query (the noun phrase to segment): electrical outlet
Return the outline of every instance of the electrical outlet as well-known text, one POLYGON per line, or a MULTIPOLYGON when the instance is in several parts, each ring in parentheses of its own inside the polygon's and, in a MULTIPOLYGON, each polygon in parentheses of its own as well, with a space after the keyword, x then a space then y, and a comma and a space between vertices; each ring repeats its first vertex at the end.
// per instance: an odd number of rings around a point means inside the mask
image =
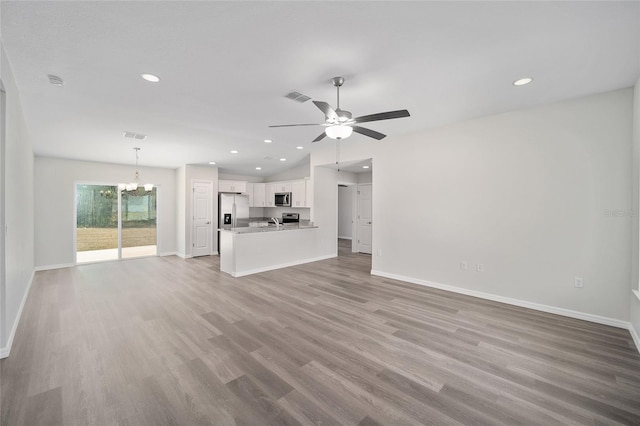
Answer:
POLYGON ((575 277, 574 280, 574 286, 577 288, 583 288, 584 282, 583 278, 581 277, 575 277))
POLYGON ((468 265, 467 261, 461 261, 460 264, 460 269, 464 271, 468 270, 468 265))
POLYGON ((484 272, 485 268, 484 270, 484 264, 482 263, 477 263, 476 266, 476 271, 479 272, 484 272))

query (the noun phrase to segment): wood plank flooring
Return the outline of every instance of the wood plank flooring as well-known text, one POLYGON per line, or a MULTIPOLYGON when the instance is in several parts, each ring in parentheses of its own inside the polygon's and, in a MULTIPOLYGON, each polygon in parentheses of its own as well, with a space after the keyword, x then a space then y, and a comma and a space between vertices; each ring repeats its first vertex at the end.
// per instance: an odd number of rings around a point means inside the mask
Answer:
POLYGON ((1 362, 1 425, 411 425, 415 424, 460 425, 640 424, 640 360, 628 331, 501 304, 369 275, 371 257, 352 253, 341 242, 339 258, 235 279, 219 272, 217 256, 184 260, 177 257, 150 258, 81 266, 37 273, 15 338, 11 356, 1 362))

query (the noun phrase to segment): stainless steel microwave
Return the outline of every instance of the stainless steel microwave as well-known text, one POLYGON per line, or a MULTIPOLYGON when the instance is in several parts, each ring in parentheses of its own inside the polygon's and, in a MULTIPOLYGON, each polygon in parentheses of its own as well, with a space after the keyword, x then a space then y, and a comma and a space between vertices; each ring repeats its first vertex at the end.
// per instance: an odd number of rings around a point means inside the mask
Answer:
POLYGON ((275 206, 282 207, 291 207, 291 192, 286 192, 282 193, 275 193, 275 206))

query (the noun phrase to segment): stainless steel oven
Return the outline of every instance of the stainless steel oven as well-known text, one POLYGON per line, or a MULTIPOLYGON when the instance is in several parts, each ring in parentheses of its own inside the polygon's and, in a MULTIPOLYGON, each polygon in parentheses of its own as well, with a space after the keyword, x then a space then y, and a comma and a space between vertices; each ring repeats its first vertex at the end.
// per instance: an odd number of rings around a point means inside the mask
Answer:
POLYGON ((299 223, 299 213, 283 213, 282 216, 282 223, 299 223))

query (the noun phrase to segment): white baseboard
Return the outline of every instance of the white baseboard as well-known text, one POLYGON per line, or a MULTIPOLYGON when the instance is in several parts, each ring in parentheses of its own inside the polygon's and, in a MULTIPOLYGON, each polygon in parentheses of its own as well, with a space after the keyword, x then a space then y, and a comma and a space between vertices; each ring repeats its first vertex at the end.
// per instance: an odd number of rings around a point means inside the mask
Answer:
POLYGON ((338 239, 352 240, 352 237, 342 236, 338 236, 338 239))
POLYGON ((625 321, 571 310, 557 307, 540 304, 496 295, 433 282, 425 280, 388 273, 381 271, 372 270, 370 274, 379 276, 407 282, 420 285, 458 293, 489 300, 540 311, 564 316, 625 329, 631 329, 631 324, 625 321))
POLYGON ((28 285, 22 300, 10 333, 7 342, 6 346, 0 349, 0 359, 8 357, 10 353, 12 345, 21 317, 22 313, 28 297, 34 279, 35 273, 35 268, 31 275, 28 285))
POLYGON ((635 345, 638 352, 640 352, 640 337, 635 329, 631 323, 629 323, 629 325, 628 329, 631 335, 635 345))
POLYGON ((40 266, 36 266, 34 270, 35 272, 42 271, 58 269, 67 268, 77 266, 73 263, 67 263, 65 264, 45 265, 40 266))
POLYGON ((158 256, 161 257, 172 256, 176 256, 179 254, 175 251, 171 252, 167 252, 159 253, 158 256))
POLYGON ((178 252, 176 252, 175 255, 183 259, 187 259, 192 258, 192 255, 178 252))
POLYGON ((319 261, 337 257, 337 253, 334 254, 322 256, 314 258, 305 259, 298 261, 289 262, 276 265, 272 265, 265 267, 248 270, 231 274, 234 277, 240 277, 254 274, 268 271, 278 269, 319 261))

